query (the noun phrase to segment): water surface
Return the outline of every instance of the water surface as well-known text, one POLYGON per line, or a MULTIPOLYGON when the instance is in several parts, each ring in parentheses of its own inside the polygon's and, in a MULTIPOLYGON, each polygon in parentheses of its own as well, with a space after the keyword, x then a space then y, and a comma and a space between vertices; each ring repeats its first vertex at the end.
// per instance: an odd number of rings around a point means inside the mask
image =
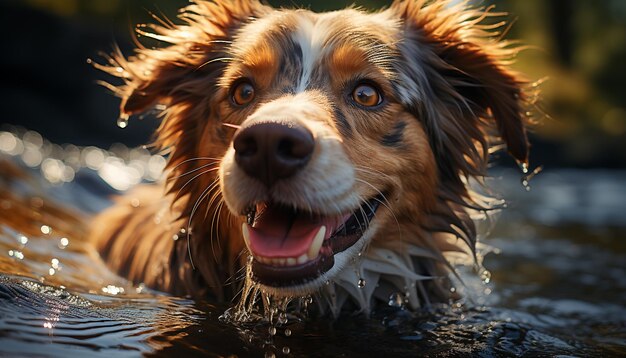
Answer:
POLYGON ((498 251, 486 257, 484 264, 492 275, 479 277, 471 271, 463 270, 465 300, 454 304, 437 306, 422 312, 407 312, 393 296, 388 307, 379 307, 370 317, 348 316, 335 321, 328 319, 302 320, 300 316, 292 316, 274 332, 266 323, 233 324, 219 318, 232 304, 194 301, 157 292, 129 282, 107 270, 91 247, 83 241, 80 224, 72 221, 62 209, 67 207, 74 214, 87 216, 110 204, 109 195, 123 191, 138 183, 157 180, 164 160, 140 148, 130 149, 118 145, 109 150, 52 145, 33 132, 0 132, 0 156, 30 173, 34 179, 1 180, 0 200, 0 356, 173 356, 342 356, 527 356, 626 356, 626 171, 546 170, 531 181, 531 191, 523 190, 518 171, 496 170, 492 184, 509 202, 509 208, 502 213, 490 237, 483 241, 498 251), (17 211, 28 212, 27 221, 15 222, 17 211), (52 206, 54 201, 62 204, 62 208, 52 206))

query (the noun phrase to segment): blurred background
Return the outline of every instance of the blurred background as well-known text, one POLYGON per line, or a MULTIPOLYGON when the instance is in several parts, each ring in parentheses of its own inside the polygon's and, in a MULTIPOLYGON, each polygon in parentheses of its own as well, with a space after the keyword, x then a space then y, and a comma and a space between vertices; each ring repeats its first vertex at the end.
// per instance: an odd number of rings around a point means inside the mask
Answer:
MULTIPOLYGON (((51 142, 108 147, 115 141, 132 146, 146 143, 155 124, 153 120, 133 121, 124 131, 116 126, 118 100, 95 82, 110 79, 87 63, 87 58, 101 59, 99 52, 110 52, 117 43, 127 55, 132 49, 131 32, 136 23, 151 22, 150 13, 175 18, 178 8, 186 4, 187 0, 0 0, 0 31, 4 48, 0 57, 0 123, 14 124, 38 131, 51 142)), ((520 56, 516 66, 534 80, 548 79, 542 86, 543 98, 542 109, 547 115, 533 133, 532 164, 546 167, 623 168, 626 163, 626 21, 626 1, 618 0, 587 1, 583 0, 486 0, 483 5, 496 4, 496 10, 510 12, 509 21, 516 22, 506 37, 537 47, 526 51, 520 56)), ((339 9, 353 1, 317 1, 271 0, 271 4, 277 6, 302 6, 317 10, 339 9)), ((373 9, 388 5, 388 1, 354 1, 357 5, 373 9)))

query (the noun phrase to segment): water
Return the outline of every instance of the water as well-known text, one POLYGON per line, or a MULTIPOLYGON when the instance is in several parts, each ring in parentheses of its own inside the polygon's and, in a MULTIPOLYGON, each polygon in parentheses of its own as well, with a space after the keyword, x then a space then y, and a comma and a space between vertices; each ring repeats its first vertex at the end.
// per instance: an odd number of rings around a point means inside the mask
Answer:
POLYGON ((271 324, 260 322, 233 324, 224 314, 233 304, 204 302, 166 295, 129 282, 109 272, 88 244, 82 241, 81 223, 72 221, 62 207, 53 207, 49 197, 78 213, 94 213, 109 205, 108 195, 128 189, 137 183, 156 180, 164 160, 143 150, 116 146, 108 150, 52 145, 33 132, 14 135, 0 131, 0 158, 9 158, 35 176, 28 186, 24 178, 8 184, 6 176, 12 169, 4 164, 0 184, 0 356, 139 356, 205 355, 269 356, 492 356, 496 355, 537 356, 626 356, 626 171, 545 170, 530 181, 530 192, 521 185, 519 171, 498 170, 493 184, 510 202, 486 243, 500 252, 486 256, 484 264, 490 274, 461 273, 466 285, 457 287, 466 297, 458 304, 437 306, 428 311, 410 312, 405 309, 403 292, 390 296, 388 307, 380 307, 369 317, 344 317, 334 322, 327 319, 304 319, 304 315, 281 313, 279 303, 271 324), (28 221, 17 222, 11 212, 23 212, 28 221))

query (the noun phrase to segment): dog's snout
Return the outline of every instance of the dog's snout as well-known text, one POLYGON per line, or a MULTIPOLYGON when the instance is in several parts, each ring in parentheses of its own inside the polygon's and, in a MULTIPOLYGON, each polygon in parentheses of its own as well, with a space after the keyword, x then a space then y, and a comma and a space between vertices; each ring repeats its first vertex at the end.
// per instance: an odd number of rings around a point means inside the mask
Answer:
POLYGON ((277 180, 290 177, 307 164, 313 152, 315 143, 311 132, 299 125, 291 123, 286 124, 269 122, 242 127, 236 134, 233 143, 235 151, 235 159, 238 165, 250 176, 258 179, 270 188, 277 180))

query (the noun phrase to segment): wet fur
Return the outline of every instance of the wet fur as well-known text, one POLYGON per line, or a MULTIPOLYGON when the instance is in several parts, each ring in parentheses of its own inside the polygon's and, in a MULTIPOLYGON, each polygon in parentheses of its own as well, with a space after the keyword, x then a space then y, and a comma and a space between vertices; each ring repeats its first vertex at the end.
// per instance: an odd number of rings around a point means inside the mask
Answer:
MULTIPOLYGON (((165 105, 154 146, 168 153, 167 178, 162 185, 137 188, 95 219, 91 236, 108 265, 133 281, 178 294, 230 299, 237 295, 247 258, 240 230, 246 196, 275 195, 330 213, 356 204, 383 191, 389 194, 369 229, 362 274, 379 281, 380 293, 373 281, 363 294, 348 273, 336 273, 334 286, 321 289, 324 296, 344 292, 344 298, 330 305, 341 306, 349 297, 361 302, 361 310, 377 297, 386 299, 384 288, 392 292, 411 282, 416 295, 409 300, 412 307, 448 298, 447 279, 451 262, 476 255, 476 227, 470 215, 494 208, 493 200, 475 194, 467 185, 470 180, 482 181, 490 154, 501 143, 518 162, 527 163, 528 151, 524 114, 526 81, 508 67, 519 48, 497 38, 483 19, 503 15, 444 1, 395 1, 389 9, 371 14, 352 8, 319 16, 305 10, 276 10, 255 1, 195 1, 180 14, 181 26, 166 21, 139 30, 145 35, 170 44, 160 49, 139 48, 128 58, 116 52, 101 69, 124 80, 122 85, 111 87, 121 98, 121 115, 137 114, 160 104, 165 105), (327 162, 328 168, 307 167, 301 178, 285 184, 277 194, 255 192, 255 183, 224 169, 232 152, 231 140, 237 126, 262 116, 258 113, 299 116, 318 138, 327 138, 337 156, 327 162), (385 105, 376 110, 363 110, 345 103, 345 91, 354 81, 354 72, 378 84, 385 96, 385 105), (256 105, 240 110, 229 105, 228 88, 241 76, 253 78, 261 96, 256 105), (342 172, 350 187, 336 196, 330 192, 339 184, 332 175, 342 172), (288 189, 314 188, 327 196, 286 193, 288 189), (307 62, 311 57, 321 60, 313 67, 307 62), (190 225, 190 238, 180 230, 190 225), (309 38, 322 38, 318 44, 309 38)), ((321 145, 317 157, 331 150, 321 145)))

